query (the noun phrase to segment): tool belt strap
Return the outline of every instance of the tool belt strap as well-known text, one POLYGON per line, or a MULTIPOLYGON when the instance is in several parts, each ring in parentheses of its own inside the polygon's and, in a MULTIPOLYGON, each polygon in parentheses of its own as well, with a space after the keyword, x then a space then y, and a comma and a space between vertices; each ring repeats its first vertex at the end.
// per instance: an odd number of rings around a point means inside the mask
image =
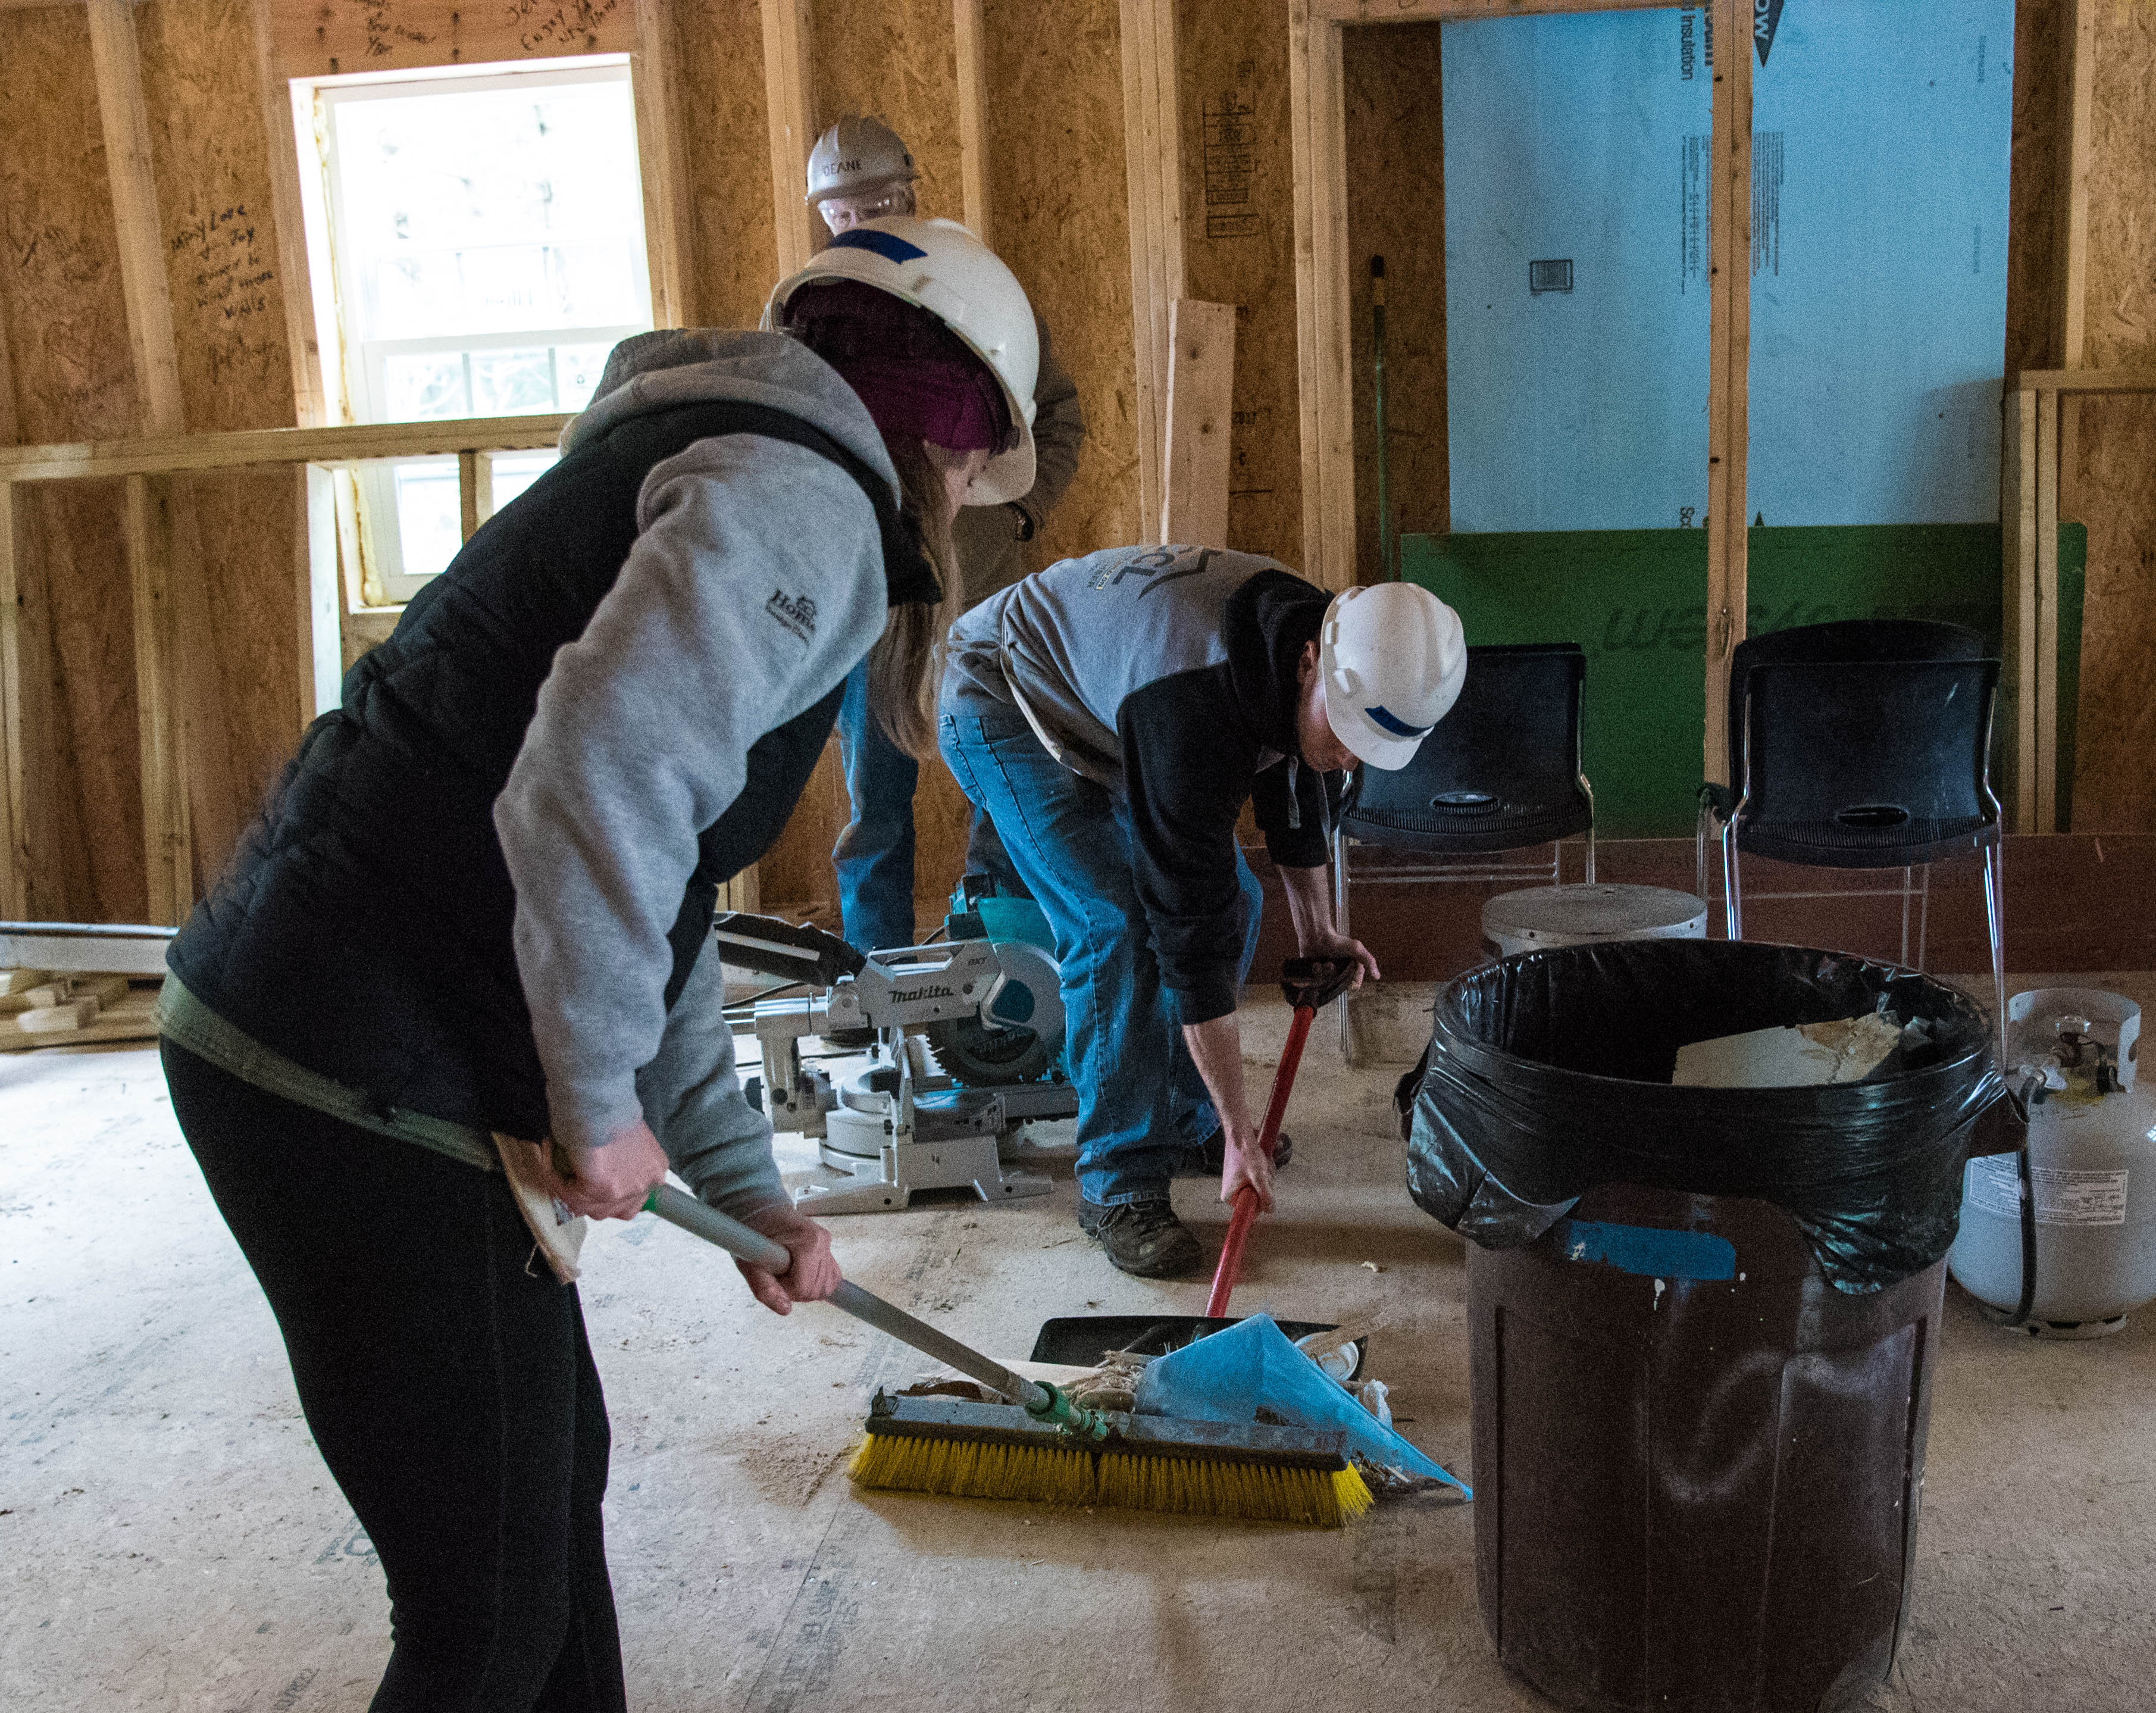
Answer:
POLYGON ((167 972, 159 997, 156 1017, 162 1036, 255 1088, 367 1130, 421 1146, 461 1163, 488 1172, 501 1170, 492 1139, 485 1130, 407 1109, 381 1105, 361 1093, 299 1064, 258 1042, 218 1015, 189 990, 177 974, 167 972))

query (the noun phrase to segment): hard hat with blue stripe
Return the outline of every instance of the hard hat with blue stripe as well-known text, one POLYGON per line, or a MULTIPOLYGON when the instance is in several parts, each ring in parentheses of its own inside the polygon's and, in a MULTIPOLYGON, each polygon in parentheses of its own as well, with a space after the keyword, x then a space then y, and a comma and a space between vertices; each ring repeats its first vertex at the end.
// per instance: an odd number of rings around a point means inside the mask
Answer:
POLYGON ((1021 499, 1033 486, 1035 464, 1032 424, 1037 410, 1034 395, 1039 366, 1039 329, 1025 292, 1009 268, 968 229, 949 219, 890 216, 864 223, 839 234, 802 270, 778 284, 767 303, 763 324, 767 330, 783 326, 787 304, 798 290, 820 281, 850 280, 871 286, 935 316, 993 370, 1004 392, 1018 443, 996 454, 973 482, 966 503, 993 504, 1021 499))
POLYGON ((1455 702, 1464 680, 1467 652, 1458 615, 1435 595, 1414 584, 1389 583, 1346 590, 1330 603, 1320 632, 1320 666, 1328 723, 1342 743, 1363 763, 1386 771, 1404 768, 1455 702))

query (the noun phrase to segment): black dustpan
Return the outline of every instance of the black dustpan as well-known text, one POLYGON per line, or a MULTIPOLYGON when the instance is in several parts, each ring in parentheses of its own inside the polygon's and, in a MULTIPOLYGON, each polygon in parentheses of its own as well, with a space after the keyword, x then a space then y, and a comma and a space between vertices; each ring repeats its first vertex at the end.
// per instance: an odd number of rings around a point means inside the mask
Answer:
MULTIPOLYGON (((1139 1355, 1160 1356, 1183 1348, 1199 1339, 1237 1325, 1243 1317, 1130 1315, 1098 1315, 1053 1318, 1043 1324, 1029 1356, 1032 1361, 1080 1366, 1096 1365, 1106 1352, 1120 1351, 1139 1355)), ((1276 1322, 1291 1340, 1336 1329, 1337 1323, 1276 1322)), ((1362 1340, 1357 1340, 1357 1372, 1363 1359, 1362 1340)))

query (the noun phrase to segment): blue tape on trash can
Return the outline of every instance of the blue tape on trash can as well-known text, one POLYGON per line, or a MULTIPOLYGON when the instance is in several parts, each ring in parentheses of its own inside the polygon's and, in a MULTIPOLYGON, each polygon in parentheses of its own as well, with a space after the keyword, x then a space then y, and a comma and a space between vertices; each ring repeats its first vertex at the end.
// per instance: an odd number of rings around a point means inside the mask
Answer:
POLYGON ((1712 1281, 1735 1278, 1735 1250, 1727 1239, 1706 1232, 1562 1218, 1551 1231, 1567 1260, 1599 1262, 1629 1273, 1667 1278, 1712 1281))

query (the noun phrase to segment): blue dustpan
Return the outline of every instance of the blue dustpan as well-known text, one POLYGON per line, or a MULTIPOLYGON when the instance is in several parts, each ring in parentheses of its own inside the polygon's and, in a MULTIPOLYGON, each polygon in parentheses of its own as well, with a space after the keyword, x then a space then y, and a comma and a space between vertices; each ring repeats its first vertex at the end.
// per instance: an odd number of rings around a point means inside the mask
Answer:
POLYGON ((1384 1426, 1285 1336, 1270 1316, 1259 1314, 1147 1364, 1135 1395, 1137 1413, 1240 1424, 1255 1421, 1261 1408, 1281 1424, 1346 1432, 1351 1448, 1373 1464, 1445 1483, 1471 1500, 1472 1490, 1393 1429, 1384 1426))

